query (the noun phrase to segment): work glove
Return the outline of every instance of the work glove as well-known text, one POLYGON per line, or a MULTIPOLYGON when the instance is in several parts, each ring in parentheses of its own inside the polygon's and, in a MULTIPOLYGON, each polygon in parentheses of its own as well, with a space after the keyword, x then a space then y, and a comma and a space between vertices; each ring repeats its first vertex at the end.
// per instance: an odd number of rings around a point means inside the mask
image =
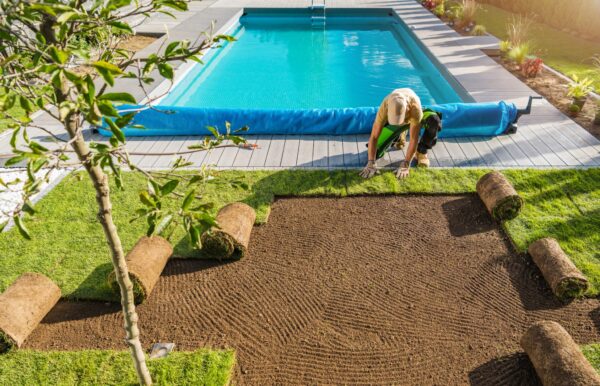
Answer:
POLYGON ((399 167, 396 171, 396 177, 399 179, 404 179, 408 177, 410 172, 410 166, 408 162, 404 160, 402 160, 399 167))
POLYGON ((368 161, 367 165, 362 170, 359 175, 364 178, 368 179, 379 173, 379 171, 376 164, 376 161, 368 161))

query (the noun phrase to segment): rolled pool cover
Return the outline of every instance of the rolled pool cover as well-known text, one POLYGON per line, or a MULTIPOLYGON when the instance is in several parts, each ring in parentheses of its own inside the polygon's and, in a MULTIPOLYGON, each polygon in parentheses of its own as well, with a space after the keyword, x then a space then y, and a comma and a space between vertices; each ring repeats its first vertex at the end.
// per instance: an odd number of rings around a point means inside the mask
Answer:
MULTIPOLYGON (((250 129, 242 135, 258 135, 262 134, 275 135, 353 135, 370 133, 378 108, 372 107, 305 109, 249 109, 205 108, 157 105, 152 109, 137 105, 122 105, 117 108, 121 114, 136 113, 130 126, 125 127, 124 132, 127 137, 138 136, 177 136, 212 135, 208 126, 224 127, 225 122, 230 122, 232 128, 237 129, 246 126, 250 129)), ((424 106, 443 115, 442 123, 444 130, 439 134, 439 138, 448 138, 478 136, 495 136, 505 134, 518 117, 518 110, 515 104, 500 101, 480 103, 453 103, 424 106)), ((105 123, 98 131, 105 136, 113 135, 105 123)))
POLYGON ((16 347, 20 347, 30 334, 59 300, 61 296, 61 289, 51 280, 40 273, 24 273, 13 282, 0 296, 0 352, 4 352, 16 347))
POLYGON ((216 220, 219 227, 204 233, 201 238, 203 252, 208 256, 219 259, 240 259, 244 257, 247 252, 248 245, 252 229, 256 218, 256 214, 253 208, 246 204, 239 202, 235 202, 227 205, 219 210, 216 220))
POLYGON ((521 339, 520 343, 532 363, 539 378, 544 386, 600 386, 600 376, 584 356, 580 348, 564 328, 558 323, 551 321, 541 321, 530 326, 521 339))
MULTIPOLYGON (((129 276, 133 284, 134 298, 136 304, 140 304, 145 301, 152 291, 173 251, 171 244, 165 239, 159 236, 145 236, 140 238, 131 251, 127 254, 126 258, 129 272, 129 276)), ((108 277, 109 284, 113 291, 119 296, 120 292, 114 271, 108 277)))
POLYGON ((537 265, 555 295, 561 299, 569 299, 583 296, 587 290, 589 286, 588 280, 573 263, 568 256, 562 249, 557 241, 552 238, 543 238, 534 242, 529 246, 528 251, 536 265, 537 265))
POLYGON ((513 219, 519 214, 523 204, 523 200, 518 194, 512 185, 503 174, 497 171, 492 171, 479 179, 476 186, 477 193, 494 219, 501 221, 513 219))

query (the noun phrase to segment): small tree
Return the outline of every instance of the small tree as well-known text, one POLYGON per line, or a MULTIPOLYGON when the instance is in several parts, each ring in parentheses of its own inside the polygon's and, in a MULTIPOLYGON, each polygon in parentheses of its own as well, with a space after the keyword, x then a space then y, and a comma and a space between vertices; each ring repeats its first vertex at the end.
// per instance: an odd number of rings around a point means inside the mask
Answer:
MULTIPOLYGON (((135 57, 133 52, 119 48, 119 41, 133 34, 129 20, 158 12, 169 14, 169 10, 185 11, 188 2, 180 0, 48 0, 42 1, 20 0, 0 0, 0 113, 11 121, 13 132, 11 144, 14 155, 5 165, 26 164, 27 178, 24 184, 21 204, 10 214, 21 235, 27 239, 31 238, 24 219, 25 215, 35 215, 35 210, 30 200, 54 168, 82 165, 93 184, 98 208, 98 218, 109 246, 120 293, 126 333, 126 342, 130 349, 140 383, 147 385, 152 383, 139 337, 133 290, 120 238, 113 220, 109 178, 113 178, 119 188, 123 188, 122 165, 146 176, 148 188, 140 193, 142 207, 135 214, 148 222, 147 234, 170 232, 177 226, 184 227, 193 244, 199 246, 200 234, 215 223, 207 204, 195 204, 206 175, 205 169, 192 173, 174 173, 177 169, 190 165, 181 158, 177 159, 171 169, 161 172, 147 172, 133 164, 125 147, 124 127, 132 122, 136 111, 120 114, 117 108, 120 103, 136 104, 136 100, 127 92, 110 92, 116 78, 134 78, 142 88, 154 81, 157 75, 172 81, 174 69, 169 63, 176 61, 197 60, 202 51, 225 39, 232 40, 227 36, 213 36, 211 31, 199 42, 173 41, 148 57, 135 57), (41 127, 55 143, 45 146, 29 137, 27 133, 34 126, 28 115, 38 108, 59 121, 66 134, 62 136, 41 127), (108 143, 94 143, 83 138, 86 125, 105 125, 113 134, 108 143), (165 209, 164 199, 172 196, 182 198, 177 209, 165 209), (26 112, 26 116, 16 116, 8 111, 17 104, 26 112)), ((228 124, 225 135, 214 130, 214 138, 207 138, 191 151, 200 151, 222 146, 236 146, 246 142, 231 131, 228 124), (227 139, 233 145, 223 145, 227 139)), ((0 180, 0 185, 8 186, 0 180)))

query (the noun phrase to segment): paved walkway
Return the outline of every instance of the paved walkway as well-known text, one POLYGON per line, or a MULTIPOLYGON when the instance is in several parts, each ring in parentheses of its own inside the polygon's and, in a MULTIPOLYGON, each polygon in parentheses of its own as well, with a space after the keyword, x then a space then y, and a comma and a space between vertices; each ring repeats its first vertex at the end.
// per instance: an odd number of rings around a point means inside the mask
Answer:
MULTIPOLYGON (((600 165, 600 141, 545 101, 537 101, 530 116, 522 117, 518 134, 491 138, 474 137, 440 140, 431 153, 432 166, 439 167, 591 167, 600 165)), ((328 7, 379 7, 393 9, 413 31, 434 56, 444 65, 459 84, 478 102, 505 100, 524 106, 528 96, 537 94, 479 50, 496 44, 493 39, 460 36, 413 0, 334 0, 327 2, 328 7)), ((248 136, 249 141, 258 145, 258 150, 229 148, 191 154, 186 157, 197 166, 204 164, 220 168, 259 169, 295 168, 354 168, 362 166, 366 161, 366 149, 367 135, 351 136, 248 136)), ((212 1, 192 2, 192 12, 179 15, 175 21, 159 16, 146 21, 136 28, 139 32, 161 34, 167 27, 170 32, 138 54, 143 55, 150 53, 166 41, 181 39, 196 39, 216 20, 215 29, 221 34, 236 22, 244 7, 308 7, 311 0, 282 0, 274 4, 272 0, 218 0, 212 1)), ((170 153, 182 150, 199 141, 202 137, 147 137, 129 139, 128 148, 131 153, 170 153)), ((175 159, 174 155, 136 155, 133 159, 145 168, 166 168, 175 159)), ((122 79, 116 83, 115 89, 127 90, 141 102, 146 96, 134 80, 122 79)), ((60 132, 52 118, 42 115, 35 119, 35 123, 55 132, 60 132)), ((381 166, 393 166, 403 158, 403 151, 393 151, 381 162, 381 166)), ((9 136, 0 137, 0 154, 8 151, 9 136)), ((181 77, 189 65, 179 63, 175 77, 181 77)), ((41 131, 35 129, 32 134, 42 139, 50 137, 41 131)), ((160 93, 166 86, 158 81, 153 92, 160 93)), ((86 134, 97 141, 106 141, 103 137, 91 134, 88 129, 86 134)))

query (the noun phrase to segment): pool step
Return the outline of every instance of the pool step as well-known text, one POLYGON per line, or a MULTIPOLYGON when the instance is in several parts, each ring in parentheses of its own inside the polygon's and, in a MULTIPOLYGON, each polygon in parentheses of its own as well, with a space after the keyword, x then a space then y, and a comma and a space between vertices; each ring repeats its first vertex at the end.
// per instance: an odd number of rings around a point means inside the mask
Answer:
POLYGON ((319 0, 311 0, 311 6, 308 8, 312 11, 311 20, 311 24, 313 28, 324 28, 326 24, 326 0, 322 0, 322 3, 318 3, 319 0))
POLYGON ((311 19, 311 24, 313 28, 321 28, 325 27, 326 23, 326 19, 325 16, 312 16, 311 19))

